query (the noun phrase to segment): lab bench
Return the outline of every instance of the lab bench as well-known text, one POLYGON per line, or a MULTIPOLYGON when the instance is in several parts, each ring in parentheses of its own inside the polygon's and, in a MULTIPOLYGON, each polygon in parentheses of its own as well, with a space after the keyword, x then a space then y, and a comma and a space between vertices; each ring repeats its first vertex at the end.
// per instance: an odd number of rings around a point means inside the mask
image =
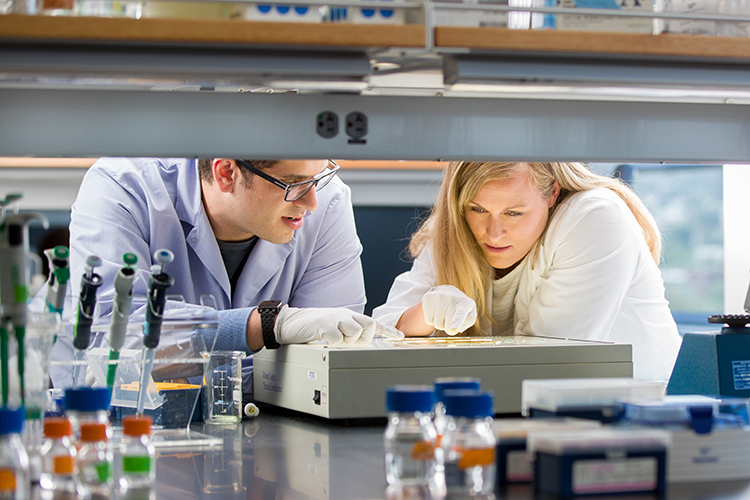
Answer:
MULTIPOLYGON (((385 481, 383 437, 386 419, 356 420, 332 423, 326 420, 264 406, 259 417, 231 426, 209 426, 196 424, 195 430, 224 439, 224 446, 194 451, 189 449, 159 452, 157 460, 157 477, 156 496, 158 500, 175 500, 219 498, 223 500, 244 499, 343 500, 368 500, 392 498, 416 498, 426 500, 430 497, 404 497, 388 489, 385 481)), ((703 483, 672 483, 667 488, 666 499, 714 500, 720 498, 724 500, 745 499, 750 497, 750 481, 719 481, 703 483)), ((540 500, 553 497, 535 493, 529 483, 496 490, 496 499, 540 500)), ((606 498, 649 500, 657 496, 639 494, 632 496, 611 496, 606 498)))

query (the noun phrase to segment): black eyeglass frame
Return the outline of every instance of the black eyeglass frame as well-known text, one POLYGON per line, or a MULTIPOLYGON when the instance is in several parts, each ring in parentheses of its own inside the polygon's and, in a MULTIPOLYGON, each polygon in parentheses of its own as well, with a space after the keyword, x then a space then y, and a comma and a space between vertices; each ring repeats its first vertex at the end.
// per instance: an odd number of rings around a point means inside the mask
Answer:
POLYGON ((291 184, 286 183, 274 177, 255 167, 246 161, 241 159, 235 159, 236 163, 243 168, 285 190, 285 195, 284 200, 288 202, 297 201, 306 195, 314 185, 316 187, 316 191, 321 189, 327 185, 341 167, 333 160, 329 159, 326 169, 310 179, 291 184), (301 194, 293 198, 290 198, 290 193, 293 189, 306 184, 310 185, 301 194), (322 185, 318 186, 321 181, 325 181, 322 185))

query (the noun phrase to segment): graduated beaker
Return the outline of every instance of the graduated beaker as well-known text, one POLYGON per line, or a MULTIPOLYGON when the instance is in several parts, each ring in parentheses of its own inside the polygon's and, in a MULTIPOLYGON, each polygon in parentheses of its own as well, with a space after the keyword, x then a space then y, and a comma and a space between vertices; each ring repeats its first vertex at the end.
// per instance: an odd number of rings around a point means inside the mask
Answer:
POLYGON ((205 369, 203 395, 204 395, 203 414, 204 422, 211 424, 232 424, 240 422, 242 418, 242 360, 246 356, 244 352, 238 351, 215 351, 201 354, 208 360, 205 369))

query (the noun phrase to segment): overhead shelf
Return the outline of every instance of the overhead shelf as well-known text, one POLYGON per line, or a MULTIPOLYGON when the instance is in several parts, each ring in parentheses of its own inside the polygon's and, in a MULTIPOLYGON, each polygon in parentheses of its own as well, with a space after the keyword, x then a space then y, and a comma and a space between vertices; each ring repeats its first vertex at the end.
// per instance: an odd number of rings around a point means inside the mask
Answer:
MULTIPOLYGON (((208 19, 145 19, 0 15, 0 39, 4 44, 24 41, 45 42, 78 42, 201 44, 215 44, 235 46, 292 47, 296 49, 325 47, 335 49, 425 48, 425 26, 416 24, 394 25, 315 24, 208 19)), ((439 26, 434 28, 434 49, 457 48, 482 51, 568 53, 699 58, 717 58, 750 62, 750 38, 736 38, 670 34, 657 35, 628 33, 612 33, 528 30, 514 30, 502 28, 476 28, 439 26)))
POLYGON ((548 53, 571 53, 628 56, 633 57, 644 56, 735 59, 746 63, 750 62, 750 38, 735 38, 694 35, 665 34, 657 35, 633 33, 613 33, 542 30, 515 30, 494 28, 435 27, 435 47, 460 47, 485 51, 548 53))
MULTIPOLYGON (((380 74, 400 74, 408 76, 415 71, 433 71, 429 84, 396 84, 423 90, 422 95, 447 94, 461 96, 454 84, 495 85, 574 85, 578 87, 621 86, 681 87, 700 90, 731 89, 736 93, 725 97, 750 98, 750 38, 728 38, 703 36, 521 30, 486 28, 435 27, 428 33, 423 25, 378 25, 282 23, 229 20, 93 18, 9 15, 0 17, 0 83, 22 81, 27 87, 35 83, 166 90, 185 90, 185 86, 250 90, 257 88, 309 92, 380 92, 380 74)), ((391 85, 382 90, 390 95, 398 94, 391 85)), ((506 93, 507 88, 479 89, 506 93)), ((525 89, 514 97, 527 97, 529 89, 525 89)))
POLYGON ((240 20, 152 19, 105 18, 84 17, 0 15, 0 37, 4 42, 17 41, 63 41, 153 43, 204 44, 279 46, 300 48, 309 47, 330 47, 338 49, 365 48, 390 46, 407 47, 424 47, 424 27, 419 25, 366 25, 257 22, 240 20))

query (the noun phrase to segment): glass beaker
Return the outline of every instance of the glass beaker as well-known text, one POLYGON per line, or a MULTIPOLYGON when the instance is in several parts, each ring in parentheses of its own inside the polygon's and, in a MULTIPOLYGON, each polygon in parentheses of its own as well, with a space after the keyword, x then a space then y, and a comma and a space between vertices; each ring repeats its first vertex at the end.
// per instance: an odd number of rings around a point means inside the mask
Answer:
POLYGON ((238 351, 215 351, 201 354, 208 360, 205 370, 203 394, 204 398, 203 411, 204 422, 210 424, 234 424, 240 422, 242 418, 242 360, 246 356, 244 352, 238 351))

